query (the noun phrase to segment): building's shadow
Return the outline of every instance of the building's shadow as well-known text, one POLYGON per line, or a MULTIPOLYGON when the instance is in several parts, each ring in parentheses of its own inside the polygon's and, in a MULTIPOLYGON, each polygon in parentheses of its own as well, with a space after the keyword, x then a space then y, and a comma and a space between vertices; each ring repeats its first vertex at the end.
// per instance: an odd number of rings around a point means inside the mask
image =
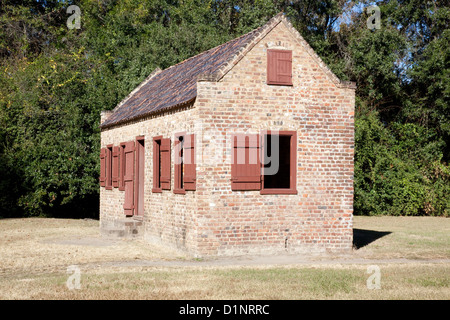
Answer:
POLYGON ((353 229, 353 245, 355 249, 359 249, 369 244, 378 239, 391 233, 392 232, 378 231, 359 229, 353 229))

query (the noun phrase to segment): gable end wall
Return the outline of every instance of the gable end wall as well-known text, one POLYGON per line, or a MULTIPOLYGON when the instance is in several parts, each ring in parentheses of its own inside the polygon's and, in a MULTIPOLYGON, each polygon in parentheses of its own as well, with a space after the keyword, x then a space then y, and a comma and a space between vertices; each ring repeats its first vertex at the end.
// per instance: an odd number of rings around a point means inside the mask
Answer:
POLYGON ((204 173, 203 183, 208 185, 207 193, 200 198, 198 220, 199 252, 206 255, 235 255, 251 253, 320 252, 339 252, 351 250, 352 242, 354 121, 354 90, 338 86, 305 46, 298 41, 284 23, 280 23, 249 51, 219 82, 202 81, 198 83, 198 94, 196 104, 204 127, 202 143, 208 171, 204 173), (297 195, 261 195, 259 191, 230 191, 231 133, 256 133, 266 130, 297 131, 297 195), (270 86, 266 84, 267 48, 275 48, 293 50, 293 86, 270 86), (217 151, 226 148, 223 157, 217 151))

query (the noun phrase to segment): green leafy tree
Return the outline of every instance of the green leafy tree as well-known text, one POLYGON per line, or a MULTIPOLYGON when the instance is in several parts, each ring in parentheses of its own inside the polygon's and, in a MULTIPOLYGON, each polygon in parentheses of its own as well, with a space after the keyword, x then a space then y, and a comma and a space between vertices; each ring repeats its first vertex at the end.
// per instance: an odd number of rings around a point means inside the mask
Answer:
POLYGON ((98 216, 99 131, 100 111, 112 109, 157 67, 165 68, 262 25, 282 10, 294 26, 328 65, 341 79, 356 81, 355 213, 371 215, 383 214, 404 215, 450 215, 449 144, 450 125, 449 120, 449 37, 450 9, 445 1, 403 0, 370 1, 328 0, 323 1, 303 0, 296 1, 246 0, 233 1, 199 0, 169 1, 163 0, 39 1, 16 1, 0 0, 0 176, 0 217, 26 215, 98 216), (366 24, 368 16, 365 8, 373 3, 381 8, 381 29, 369 30, 366 24), (66 8, 74 3, 81 8, 81 29, 68 30, 66 8))

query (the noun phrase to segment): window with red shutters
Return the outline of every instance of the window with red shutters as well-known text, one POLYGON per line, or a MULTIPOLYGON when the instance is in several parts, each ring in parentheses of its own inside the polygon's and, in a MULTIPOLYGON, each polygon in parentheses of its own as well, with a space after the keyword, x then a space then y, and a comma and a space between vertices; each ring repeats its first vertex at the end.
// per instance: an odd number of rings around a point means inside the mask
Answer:
POLYGON ((162 192, 162 190, 170 190, 171 186, 171 142, 170 138, 162 138, 162 136, 158 136, 153 138, 153 185, 152 192, 162 192))
POLYGON ((190 134, 186 135, 185 142, 183 146, 184 151, 183 152, 184 171, 183 180, 184 189, 190 191, 196 190, 196 163, 195 140, 195 134, 190 134))
POLYGON ((297 142, 297 135, 296 131, 262 131, 260 135, 254 134, 237 134, 233 136, 232 145, 231 186, 232 190, 260 190, 261 194, 297 194, 296 185, 297 164, 296 160, 297 142))
POLYGON ((175 135, 175 150, 174 179, 175 186, 174 187, 174 193, 185 194, 185 190, 192 191, 196 191, 196 169, 195 146, 195 135, 193 134, 186 135, 185 133, 180 133, 175 135))
POLYGON ((101 148, 100 153, 100 176, 99 178, 101 187, 105 187, 106 185, 106 156, 107 152, 106 148, 101 148))
POLYGON ((112 153, 113 145, 108 145, 106 149, 106 186, 105 186, 107 190, 112 190, 112 153))
POLYGON ((120 191, 124 191, 125 189, 124 181, 125 163, 125 149, 126 143, 121 143, 119 147, 119 168, 118 187, 120 191))
POLYGON ((143 136, 137 136, 135 144, 135 159, 134 182, 135 189, 134 192, 134 215, 139 216, 144 216, 144 195, 145 173, 145 140, 143 136))
POLYGON ((161 171, 161 156, 160 152, 161 146, 161 142, 162 136, 158 136, 153 138, 153 185, 152 192, 162 192, 160 179, 161 171))
POLYGON ((266 131, 261 134, 262 148, 262 164, 263 170, 262 175, 261 194, 297 194, 296 186, 297 150, 297 135, 296 131, 266 131))
POLYGON ((124 143, 124 154, 123 165, 124 171, 123 176, 125 195, 125 199, 123 207, 124 208, 124 212, 126 216, 132 216, 134 213, 134 180, 135 172, 134 168, 135 164, 135 144, 132 140, 131 142, 124 143))
POLYGON ((119 188, 119 155, 120 157, 119 151, 119 147, 116 146, 112 148, 112 186, 117 188, 118 186, 119 188))
POLYGON ((292 51, 288 50, 268 49, 267 52, 267 84, 272 85, 292 85, 292 51))
POLYGON ((175 135, 174 149, 175 151, 174 156, 174 188, 173 192, 177 194, 185 194, 184 183, 183 185, 184 175, 184 153, 185 133, 179 133, 175 135))
POLYGON ((261 173, 260 150, 259 134, 237 134, 232 137, 232 153, 231 176, 231 186, 232 190, 261 190, 261 173))
POLYGON ((161 171, 160 169, 161 174, 160 177, 161 189, 166 190, 170 190, 171 188, 171 142, 170 138, 164 138, 162 139, 161 140, 160 155, 161 171))

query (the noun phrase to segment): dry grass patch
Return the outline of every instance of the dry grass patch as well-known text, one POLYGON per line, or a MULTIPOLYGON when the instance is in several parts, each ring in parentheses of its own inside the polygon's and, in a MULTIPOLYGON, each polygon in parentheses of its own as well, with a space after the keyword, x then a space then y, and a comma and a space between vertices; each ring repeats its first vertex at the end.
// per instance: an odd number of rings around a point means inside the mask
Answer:
POLYGON ((357 265, 262 267, 225 267, 203 268, 186 267, 168 268, 110 268, 82 271, 81 290, 69 290, 66 284, 67 274, 56 274, 38 275, 32 279, 26 278, 10 279, 7 285, 0 279, 1 298, 16 299, 153 299, 161 300, 190 299, 196 300, 217 299, 281 299, 285 300, 298 299, 438 299, 446 300, 450 298, 450 287, 448 275, 450 271, 449 265, 441 264, 386 264, 381 266, 381 290, 371 290, 367 288, 366 283, 368 277, 366 265, 357 265))
POLYGON ((279 265, 276 257, 270 257, 260 265, 250 266, 237 266, 242 260, 229 258, 236 263, 230 266, 222 266, 213 259, 199 261, 183 256, 180 252, 134 240, 105 239, 100 237, 98 222, 93 220, 34 219, 12 219, 0 220, 0 299, 209 299, 439 299, 450 300, 450 219, 441 218, 369 217, 355 217, 354 226, 363 235, 367 235, 350 257, 334 257, 329 261, 310 260, 308 264, 293 264, 279 265), (377 264, 381 270, 381 290, 369 290, 366 285, 367 277, 367 258, 374 259, 370 264, 377 264), (69 275, 66 268, 71 265, 77 265, 81 272, 81 290, 69 290, 66 284, 69 275), (415 258, 403 264, 390 262, 396 258, 415 258), (440 263, 430 263, 430 259, 447 259, 440 263), (147 261, 160 263, 156 266, 144 266, 147 261), (163 266, 163 262, 177 263, 177 266, 163 266))
POLYGON ((393 259, 397 258, 418 259, 450 259, 450 219, 439 217, 391 217, 387 216, 377 217, 354 216, 354 226, 355 232, 364 235, 366 232, 369 236, 373 235, 374 241, 368 243, 354 252, 355 257, 361 257, 375 259, 393 259))
POLYGON ((31 218, 29 219, 10 219, 0 220, 0 274, 11 273, 18 274, 25 273, 60 272, 66 270, 67 266, 102 263, 106 261, 126 261, 139 259, 158 260, 169 260, 183 257, 181 253, 137 240, 106 239, 101 237, 99 233, 99 222, 95 220, 84 220, 31 218))

